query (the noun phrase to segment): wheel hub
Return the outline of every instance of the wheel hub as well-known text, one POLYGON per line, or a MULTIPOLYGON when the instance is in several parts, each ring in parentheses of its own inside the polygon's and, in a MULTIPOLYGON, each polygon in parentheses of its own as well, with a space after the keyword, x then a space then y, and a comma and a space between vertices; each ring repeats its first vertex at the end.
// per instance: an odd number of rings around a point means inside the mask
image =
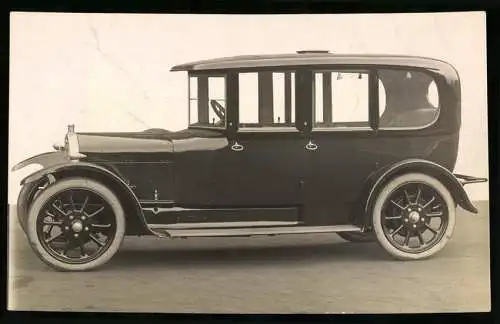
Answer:
POLYGON ((420 220, 420 216, 419 212, 415 211, 411 211, 408 216, 410 223, 414 224, 418 222, 420 220))
POLYGON ((81 221, 76 221, 72 223, 71 228, 73 232, 78 233, 82 231, 83 229, 83 225, 81 221))

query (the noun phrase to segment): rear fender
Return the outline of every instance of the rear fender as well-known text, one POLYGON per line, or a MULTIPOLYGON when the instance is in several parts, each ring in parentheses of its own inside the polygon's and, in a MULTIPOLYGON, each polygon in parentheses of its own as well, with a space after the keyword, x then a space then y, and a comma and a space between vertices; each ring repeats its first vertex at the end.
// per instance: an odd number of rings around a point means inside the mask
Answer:
POLYGON ((52 176, 56 179, 55 181, 65 178, 75 176, 88 177, 103 182, 103 184, 110 186, 110 189, 120 196, 121 202, 127 205, 123 207, 129 207, 135 212, 133 217, 128 217, 127 221, 128 229, 132 228, 134 232, 129 232, 129 234, 155 234, 149 230, 141 207, 138 198, 128 185, 118 176, 109 170, 101 166, 86 162, 75 161, 71 162, 65 162, 56 164, 42 169, 33 173, 21 181, 21 185, 28 186, 33 183, 38 183, 43 177, 52 176))
POLYGON ((448 189, 457 205, 470 212, 476 214, 478 213, 477 208, 473 205, 464 189, 463 184, 450 171, 436 163, 425 160, 416 159, 405 160, 384 168, 372 175, 367 181, 366 200, 364 198, 363 223, 371 223, 371 212, 379 192, 380 192, 387 182, 396 176, 410 172, 418 172, 427 174, 436 178, 444 184, 448 189))

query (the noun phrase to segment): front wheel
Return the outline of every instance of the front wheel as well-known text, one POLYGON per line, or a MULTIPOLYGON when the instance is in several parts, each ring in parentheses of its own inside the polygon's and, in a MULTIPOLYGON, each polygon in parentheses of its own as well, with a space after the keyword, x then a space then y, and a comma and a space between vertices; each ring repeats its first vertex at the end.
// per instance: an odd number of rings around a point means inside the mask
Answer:
POLYGON ((380 245, 395 258, 402 260, 414 260, 428 258, 442 250, 452 236, 455 225, 455 203, 448 189, 438 180, 425 174, 417 173, 412 173, 399 176, 389 181, 379 194, 373 209, 373 227, 375 235, 380 245))
POLYGON ((125 233, 125 220, 123 208, 115 194, 102 184, 92 180, 80 178, 72 178, 58 181, 40 193, 33 203, 30 209, 27 222, 27 234, 33 250, 40 259, 53 268, 63 271, 82 271, 94 269, 104 264, 118 251, 125 233))

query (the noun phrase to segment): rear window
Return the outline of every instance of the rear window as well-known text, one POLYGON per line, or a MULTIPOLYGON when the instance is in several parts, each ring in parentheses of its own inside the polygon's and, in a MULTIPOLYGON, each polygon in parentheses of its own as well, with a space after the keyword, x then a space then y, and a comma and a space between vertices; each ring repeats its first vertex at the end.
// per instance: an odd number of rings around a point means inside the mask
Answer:
POLYGON ((379 70, 379 79, 383 87, 384 94, 379 96, 379 128, 386 129, 394 128, 423 127, 431 124, 437 119, 440 107, 440 103, 437 86, 435 80, 429 75, 425 73, 416 71, 390 70, 379 70))

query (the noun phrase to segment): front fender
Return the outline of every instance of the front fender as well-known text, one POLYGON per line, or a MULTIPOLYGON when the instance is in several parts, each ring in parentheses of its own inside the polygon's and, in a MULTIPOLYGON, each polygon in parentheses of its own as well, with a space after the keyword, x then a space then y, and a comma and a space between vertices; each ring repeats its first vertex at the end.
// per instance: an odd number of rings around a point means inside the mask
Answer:
POLYGON ((69 162, 70 160, 66 153, 59 151, 54 152, 48 152, 40 154, 34 156, 24 160, 15 165, 12 169, 12 171, 16 171, 25 167, 32 164, 38 164, 45 168, 50 166, 69 162))
POLYGON ((109 170, 101 166, 92 163, 76 161, 68 160, 61 162, 50 165, 31 174, 21 180, 21 185, 28 184, 39 180, 45 176, 52 174, 63 172, 63 171, 80 170, 92 171, 97 172, 109 177, 115 181, 123 185, 123 187, 128 189, 132 195, 136 196, 135 195, 121 178, 109 170))
POLYGON ((419 159, 410 159, 408 160, 402 161, 384 168, 374 175, 369 183, 373 183, 367 197, 365 205, 365 215, 369 215, 375 203, 376 197, 378 193, 389 180, 398 175, 409 172, 418 172, 425 173, 438 179, 446 186, 452 195, 456 203, 464 209, 472 213, 477 214, 478 212, 477 208, 471 202, 461 182, 450 171, 436 163, 430 161, 419 159))
POLYGON ((129 186, 116 174, 104 167, 92 163, 73 160, 72 162, 67 160, 64 162, 51 165, 33 173, 21 181, 22 186, 28 187, 42 179, 44 177, 52 175, 57 179, 73 176, 83 176, 96 178, 106 182, 106 184, 111 185, 113 190, 123 198, 130 208, 135 210, 137 218, 129 219, 127 220, 133 228, 139 226, 138 228, 147 233, 154 234, 148 227, 141 207, 138 198, 129 186))

